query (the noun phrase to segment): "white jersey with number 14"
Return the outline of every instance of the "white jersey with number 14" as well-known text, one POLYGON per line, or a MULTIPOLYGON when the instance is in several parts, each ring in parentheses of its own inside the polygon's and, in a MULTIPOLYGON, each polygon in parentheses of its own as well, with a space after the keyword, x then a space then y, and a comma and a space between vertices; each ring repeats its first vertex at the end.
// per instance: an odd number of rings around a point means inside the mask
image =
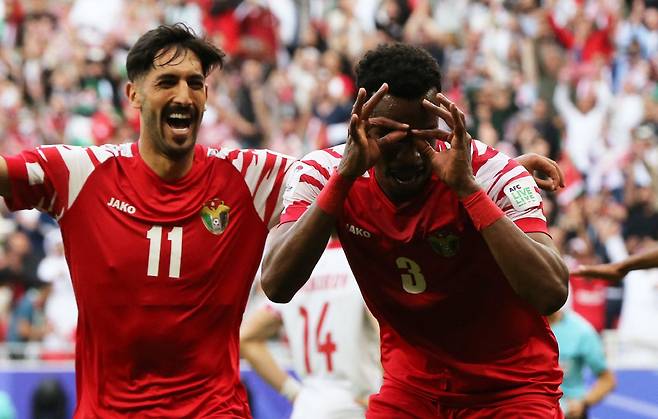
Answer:
POLYGON ((289 341, 294 369, 306 386, 321 383, 341 387, 350 392, 356 399, 378 391, 381 381, 381 369, 378 357, 378 343, 365 304, 342 249, 336 240, 330 243, 313 271, 309 280, 287 304, 274 304, 270 306, 281 315, 285 331, 289 341))

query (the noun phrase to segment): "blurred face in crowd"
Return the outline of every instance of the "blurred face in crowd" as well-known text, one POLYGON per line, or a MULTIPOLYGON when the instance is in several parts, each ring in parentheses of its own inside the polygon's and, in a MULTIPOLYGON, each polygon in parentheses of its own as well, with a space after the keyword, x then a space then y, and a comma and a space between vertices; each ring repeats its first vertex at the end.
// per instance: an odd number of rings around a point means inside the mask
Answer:
MULTIPOLYGON (((409 200, 421 192, 431 175, 432 171, 430 163, 420 155, 414 143, 414 136, 409 135, 401 141, 381 147, 381 156, 375 165, 375 177, 380 187, 391 200, 397 203, 409 200)), ((371 117, 384 117, 408 124, 411 129, 434 129, 438 127, 438 118, 422 106, 422 99, 406 99, 386 94, 372 112, 371 117)), ((391 131, 387 128, 375 126, 370 128, 369 135, 379 138, 391 131)), ((437 91, 433 88, 423 97, 433 102, 437 91)))
POLYGON ((132 106, 140 110, 141 129, 140 140, 148 142, 156 152, 172 160, 177 160, 190 155, 195 144, 207 98, 207 90, 200 60, 189 50, 172 60, 174 49, 166 52, 156 59, 152 70, 143 77, 128 85, 128 94, 132 106))

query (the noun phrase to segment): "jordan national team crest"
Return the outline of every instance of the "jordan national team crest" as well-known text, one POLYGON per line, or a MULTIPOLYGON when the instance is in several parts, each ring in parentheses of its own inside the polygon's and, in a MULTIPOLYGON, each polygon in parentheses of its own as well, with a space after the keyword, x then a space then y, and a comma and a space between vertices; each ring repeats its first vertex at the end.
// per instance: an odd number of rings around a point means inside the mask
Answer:
POLYGON ((229 222, 229 217, 230 207, 224 204, 224 201, 219 200, 217 197, 205 203, 199 214, 206 228, 213 234, 218 235, 224 232, 229 222))
POLYGON ((433 233, 428 237, 428 241, 434 251, 440 255, 444 257, 452 257, 458 253, 459 249, 459 237, 453 233, 442 231, 438 231, 433 233))

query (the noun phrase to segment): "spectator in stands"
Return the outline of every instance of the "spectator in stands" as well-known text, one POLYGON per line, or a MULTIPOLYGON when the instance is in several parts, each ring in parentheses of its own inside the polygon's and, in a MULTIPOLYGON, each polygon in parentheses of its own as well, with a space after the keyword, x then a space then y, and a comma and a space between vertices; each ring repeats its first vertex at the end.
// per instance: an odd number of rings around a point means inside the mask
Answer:
POLYGON ((48 283, 39 282, 32 288, 28 290, 18 303, 12 314, 7 335, 7 340, 11 346, 10 351, 11 355, 17 358, 22 358, 25 354, 25 348, 24 344, 31 342, 38 342, 42 341, 45 335, 51 331, 51 325, 46 321, 45 312, 45 305, 53 286, 48 283))
POLYGON ((0 267, 0 283, 8 285, 12 291, 12 300, 14 304, 21 298, 27 289, 37 281, 36 272, 38 261, 29 239, 27 235, 21 231, 14 231, 7 236, 5 243, 4 266, 0 267))
POLYGON ((565 68, 560 75, 560 81, 555 91, 554 106, 564 120, 566 133, 564 140, 564 146, 569 157, 581 174, 587 174, 605 147, 603 140, 603 130, 611 97, 609 87, 599 74, 591 78, 582 78, 575 80, 575 75, 571 68, 565 68), (575 106, 570 97, 569 82, 577 81, 575 94, 576 98, 575 106))
POLYGON ((602 400, 615 388, 616 382, 614 373, 607 366, 601 339, 591 325, 579 315, 571 311, 563 309, 547 317, 558 342, 559 352, 559 362, 564 374, 563 382, 561 388, 564 394, 560 404, 567 419, 586 419, 588 415, 588 410, 602 400), (585 382, 584 370, 588 368, 596 378, 594 382, 588 389, 585 382))
POLYGON ((44 350, 60 356, 73 355, 73 345, 75 337, 75 331, 77 324, 77 306, 70 275, 64 252, 63 240, 59 229, 53 229, 45 236, 44 247, 46 256, 39 265, 37 273, 41 281, 51 284, 52 291, 45 305, 44 312, 47 324, 52 326, 44 339, 44 350))

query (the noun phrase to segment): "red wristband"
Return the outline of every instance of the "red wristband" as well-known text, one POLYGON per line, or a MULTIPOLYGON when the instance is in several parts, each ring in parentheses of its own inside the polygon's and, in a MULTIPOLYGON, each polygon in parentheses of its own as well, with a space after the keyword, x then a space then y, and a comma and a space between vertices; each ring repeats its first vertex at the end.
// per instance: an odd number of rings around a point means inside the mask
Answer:
POLYGON ((462 199, 461 200, 476 229, 480 231, 488 227, 504 216, 504 212, 495 204, 483 190, 478 191, 462 199))
POLYGON ((339 216, 342 212, 344 202, 353 183, 353 181, 346 179, 336 170, 329 179, 328 183, 324 187, 318 196, 316 203, 325 213, 335 216, 339 216))

